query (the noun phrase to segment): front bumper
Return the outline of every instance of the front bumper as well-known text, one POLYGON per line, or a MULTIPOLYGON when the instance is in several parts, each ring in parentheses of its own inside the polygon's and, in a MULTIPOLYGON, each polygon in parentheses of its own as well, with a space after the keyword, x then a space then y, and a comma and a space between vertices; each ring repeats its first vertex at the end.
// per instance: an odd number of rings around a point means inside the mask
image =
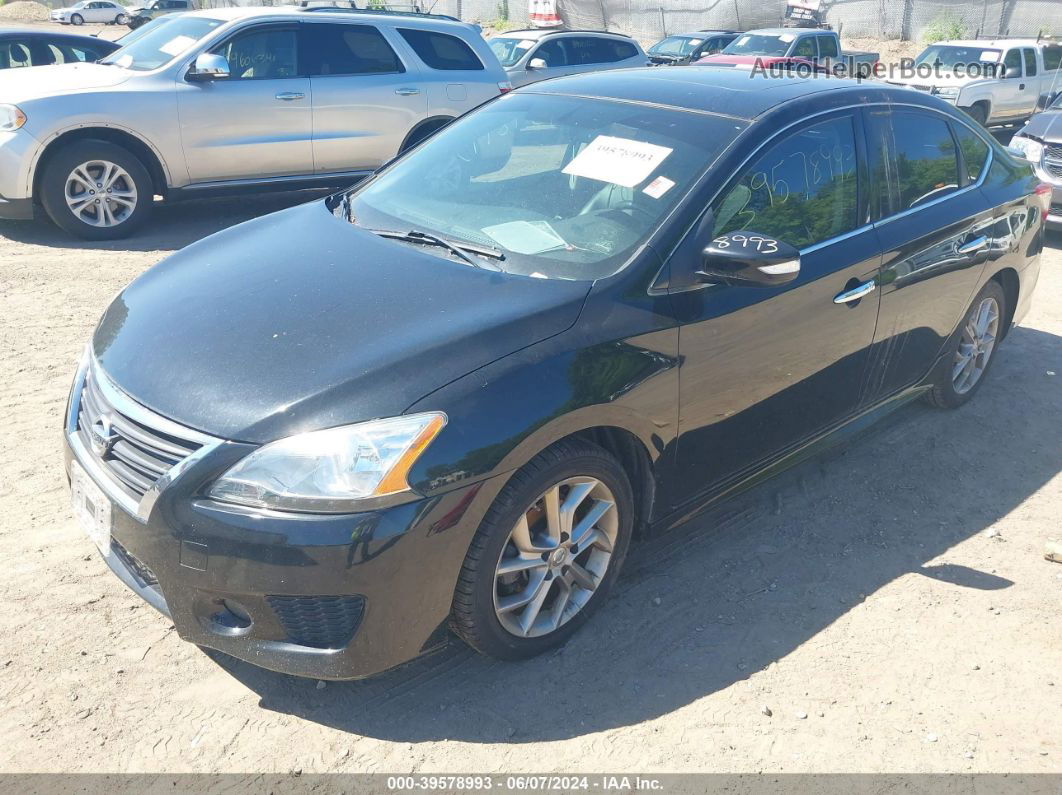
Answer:
POLYGON ((32 198, 30 188, 32 163, 41 145, 38 140, 24 128, 11 132, 0 132, 0 218, 24 220, 33 217, 32 198))
POLYGON ((214 444, 156 490, 133 504, 87 445, 77 425, 84 365, 72 389, 65 436, 67 477, 75 459, 112 500, 111 542, 105 561, 127 586, 172 620, 180 638, 278 672, 322 679, 358 679, 396 666, 444 642, 454 586, 471 538, 497 488, 492 479, 388 508, 350 515, 292 515, 222 504, 202 496, 209 483, 254 447, 226 441, 214 444))

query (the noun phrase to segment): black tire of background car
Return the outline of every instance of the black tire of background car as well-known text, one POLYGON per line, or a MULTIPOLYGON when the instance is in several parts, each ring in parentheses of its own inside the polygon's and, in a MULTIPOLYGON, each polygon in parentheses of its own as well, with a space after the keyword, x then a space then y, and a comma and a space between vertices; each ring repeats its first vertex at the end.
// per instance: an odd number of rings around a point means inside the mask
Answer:
POLYGON ((967 108, 963 108, 964 112, 980 126, 986 126, 987 120, 987 111, 984 105, 979 103, 967 108))
POLYGON ((998 282, 992 280, 979 292, 964 315, 959 328, 954 338, 945 350, 932 377, 934 387, 924 395, 926 402, 937 408, 953 409, 963 405, 973 397, 985 381, 997 356, 999 343, 1005 332, 1004 321, 1009 316, 1004 291, 998 282), (952 375, 955 355, 962 341, 962 330, 968 323, 972 315, 987 297, 995 298, 999 311, 999 325, 996 336, 996 342, 983 371, 979 379, 966 393, 960 394, 955 391, 952 375))
POLYGON ((540 453, 515 473, 491 505, 471 543, 455 589, 450 624, 455 633, 476 650, 493 658, 513 660, 530 658, 561 644, 580 628, 606 598, 621 569, 632 536, 634 504, 631 486, 621 466, 608 452, 588 441, 574 439, 560 441, 540 453), (619 519, 619 528, 608 570, 587 604, 565 624, 547 635, 531 638, 519 638, 506 631, 498 620, 494 607, 495 573, 502 551, 517 520, 550 486, 575 476, 590 476, 602 481, 615 496, 619 519))
POLYGON ((76 142, 63 148, 47 162, 41 181, 41 201, 49 217, 60 227, 71 234, 85 239, 96 240, 120 239, 129 235, 146 220, 153 203, 154 191, 150 174, 138 158, 122 147, 105 141, 85 140, 76 142), (78 219, 67 206, 65 195, 66 180, 74 168, 81 164, 94 159, 106 160, 117 164, 127 172, 135 183, 138 199, 136 207, 130 217, 116 226, 101 228, 92 226, 78 219))

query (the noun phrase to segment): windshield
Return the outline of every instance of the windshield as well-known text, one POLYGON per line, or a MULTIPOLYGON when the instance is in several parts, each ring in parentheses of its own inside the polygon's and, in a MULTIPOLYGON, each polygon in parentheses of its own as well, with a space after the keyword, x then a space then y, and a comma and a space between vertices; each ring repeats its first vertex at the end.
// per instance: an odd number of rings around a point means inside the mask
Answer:
POLYGON ((162 26, 158 26, 128 45, 122 47, 103 59, 100 63, 113 64, 136 71, 149 71, 160 67, 186 52, 222 24, 222 20, 211 19, 202 17, 182 16, 162 26))
POLYGON ((728 54, 754 56, 784 56, 795 38, 792 34, 768 35, 754 34, 740 36, 728 45, 722 52, 728 54))
POLYGON ((171 14, 159 17, 138 27, 116 40, 116 43, 123 47, 127 46, 149 34, 162 25, 174 20, 180 16, 179 14, 171 14))
POLYGON ((686 56, 697 46, 703 41, 703 39, 680 36, 671 36, 659 42, 651 47, 648 52, 654 54, 672 56, 686 56))
POLYGON ((1001 51, 997 49, 987 49, 979 47, 940 45, 930 45, 915 60, 915 66, 925 63, 950 69, 959 64, 968 65, 966 64, 985 63, 996 64, 1000 61, 1001 51))
POLYGON ((495 101, 447 127, 348 197, 353 223, 370 229, 425 232, 454 242, 498 250, 505 257, 489 264, 505 271, 544 278, 592 280, 617 272, 745 125, 719 117, 627 103, 539 94, 513 94, 495 101))
POLYGON ((497 37, 489 40, 489 45, 504 68, 515 65, 537 42, 533 40, 515 38, 497 37))

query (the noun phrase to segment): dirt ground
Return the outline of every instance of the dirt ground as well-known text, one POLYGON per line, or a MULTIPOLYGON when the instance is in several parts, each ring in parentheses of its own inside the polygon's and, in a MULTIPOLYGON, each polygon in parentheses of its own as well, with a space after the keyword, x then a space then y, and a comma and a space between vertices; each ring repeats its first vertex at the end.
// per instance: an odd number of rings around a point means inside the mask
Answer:
POLYGON ((972 403, 955 413, 911 405, 845 446, 812 460, 632 553, 616 595, 572 642, 551 656, 519 664, 496 663, 475 656, 456 641, 438 654, 373 680, 324 685, 265 672, 179 641, 169 624, 112 576, 71 517, 61 469, 60 419, 75 359, 113 293, 169 252, 222 227, 308 198, 307 193, 161 207, 151 231, 130 241, 102 244, 77 243, 46 223, 0 223, 0 407, 6 422, 0 466, 0 561, 0 636, 0 771, 318 772, 711 771, 1062 771, 1062 639, 1059 632, 1062 566, 1042 559, 1044 541, 1062 530, 1062 238, 1046 252, 1033 313, 1004 343, 990 380, 972 403))

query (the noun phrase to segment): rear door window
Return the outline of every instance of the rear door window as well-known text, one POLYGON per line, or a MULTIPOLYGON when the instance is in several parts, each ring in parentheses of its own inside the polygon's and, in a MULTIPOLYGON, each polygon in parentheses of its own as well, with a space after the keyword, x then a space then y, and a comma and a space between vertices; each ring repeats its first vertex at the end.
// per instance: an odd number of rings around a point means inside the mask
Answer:
POLYGON ((899 204, 896 211, 904 211, 945 195, 958 189, 959 181, 957 150, 948 125, 942 118, 923 113, 903 111, 892 113, 892 128, 895 151, 896 180, 899 194, 899 204))
POLYGON ((611 62, 615 60, 614 51, 610 46, 610 40, 593 37, 569 37, 565 43, 569 54, 569 65, 584 65, 611 62))
POLYGON ((399 29, 400 34, 425 64, 434 69, 449 71, 481 71, 485 68, 480 60, 468 44, 457 37, 432 31, 408 29, 399 29))
POLYGON ((1025 48, 1023 50, 1025 69, 1025 76, 1030 77, 1038 74, 1037 65, 1036 52, 1031 48, 1025 48))
POLYGON ((563 67, 569 65, 568 55, 562 39, 553 39, 542 44, 533 54, 532 59, 536 58, 541 59, 545 62, 547 67, 563 67))
POLYGON ((857 159, 852 117, 844 116, 815 125, 790 135, 767 149, 724 195, 715 208, 715 236, 742 230, 768 235, 798 248, 806 248, 857 228, 857 159))
POLYGON ((397 55, 377 28, 370 25, 310 23, 300 26, 302 61, 302 73, 312 76, 328 76, 399 73, 406 71, 397 55))
POLYGON ((0 43, 0 68, 12 68, 27 67, 32 65, 30 49, 27 43, 19 41, 4 41, 0 43))

